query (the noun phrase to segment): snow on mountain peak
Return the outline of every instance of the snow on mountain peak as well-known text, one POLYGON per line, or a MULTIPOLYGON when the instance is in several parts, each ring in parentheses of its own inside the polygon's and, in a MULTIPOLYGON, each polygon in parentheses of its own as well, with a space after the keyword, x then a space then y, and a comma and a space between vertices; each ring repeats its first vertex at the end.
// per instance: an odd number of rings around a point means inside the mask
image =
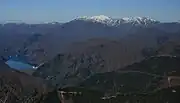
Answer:
POLYGON ((131 19, 127 17, 123 17, 125 18, 122 18, 122 20, 126 21, 130 21, 131 19))
POLYGON ((133 17, 127 18, 129 17, 122 18, 122 20, 127 21, 132 21, 130 22, 135 21, 154 21, 155 23, 156 20, 146 17, 141 17, 135 16, 137 17, 133 17))
POLYGON ((103 20, 101 21, 105 20, 109 20, 112 19, 108 17, 103 15, 98 15, 100 16, 92 16, 91 19, 99 20, 103 20))
POLYGON ((112 26, 117 26, 122 24, 126 24, 128 23, 134 25, 147 25, 157 23, 158 23, 160 22, 153 19, 146 17, 137 17, 139 16, 135 17, 126 17, 118 19, 114 19, 107 16, 101 15, 97 16, 93 16, 89 17, 88 16, 80 17, 74 20, 83 20, 87 21, 98 22, 104 24, 106 24, 112 26))
POLYGON ((89 20, 93 21, 100 22, 111 20, 112 19, 108 17, 103 15, 98 15, 100 16, 90 16, 92 17, 85 16, 77 18, 77 20, 89 20))

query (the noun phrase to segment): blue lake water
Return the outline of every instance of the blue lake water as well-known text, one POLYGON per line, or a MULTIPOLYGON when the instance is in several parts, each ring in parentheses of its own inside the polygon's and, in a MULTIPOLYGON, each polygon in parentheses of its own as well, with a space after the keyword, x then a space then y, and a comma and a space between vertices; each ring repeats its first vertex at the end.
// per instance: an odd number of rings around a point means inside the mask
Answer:
POLYGON ((21 62, 21 61, 8 60, 6 63, 8 65, 12 68, 15 69, 19 70, 26 69, 33 69, 33 66, 29 64, 21 62))

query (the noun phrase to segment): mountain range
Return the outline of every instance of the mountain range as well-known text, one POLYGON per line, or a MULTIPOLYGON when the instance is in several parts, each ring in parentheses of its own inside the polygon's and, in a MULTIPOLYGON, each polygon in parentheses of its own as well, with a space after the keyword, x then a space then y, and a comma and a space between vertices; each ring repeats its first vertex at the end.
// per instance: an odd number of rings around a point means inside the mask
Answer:
POLYGON ((118 19, 111 18, 103 15, 99 15, 101 16, 97 16, 87 17, 89 16, 80 17, 74 20, 81 20, 93 22, 96 22, 104 24, 111 26, 119 26, 123 24, 140 25, 138 26, 143 25, 143 26, 150 25, 159 23, 161 22, 147 17, 129 17, 131 18, 126 17, 118 19))
POLYGON ((180 23, 176 22, 171 22, 165 23, 146 17, 133 17, 116 19, 102 15, 98 16, 86 17, 79 17, 68 22, 64 23, 53 22, 51 23, 33 24, 19 23, 5 23, 0 25, 0 56, 2 60, 0 60, 0 100, 4 102, 15 103, 49 103, 53 101, 55 103, 83 103, 87 102, 92 103, 146 103, 177 103, 174 101, 180 101, 178 97, 180 89, 180 73, 179 69, 180 55, 180 23), (32 64, 35 69, 30 68, 20 71, 9 67, 5 62, 13 57, 17 57, 16 61, 20 60, 24 63, 32 64))
POLYGON ((4 24, 0 26, 0 38, 4 38, 0 42, 0 56, 16 55, 18 50, 22 54, 27 56, 30 62, 38 64, 44 61, 52 59, 55 55, 61 52, 66 52, 71 44, 75 42, 82 42, 92 38, 107 38, 115 40, 124 39, 129 37, 129 35, 143 35, 151 36, 146 34, 152 32, 155 34, 160 35, 167 35, 167 36, 171 35, 173 36, 179 33, 180 23, 162 23, 158 21, 145 17, 136 17, 128 18, 114 19, 106 16, 100 15, 101 16, 85 17, 80 17, 73 20, 69 22, 63 23, 48 23, 40 24, 10 23, 4 24))

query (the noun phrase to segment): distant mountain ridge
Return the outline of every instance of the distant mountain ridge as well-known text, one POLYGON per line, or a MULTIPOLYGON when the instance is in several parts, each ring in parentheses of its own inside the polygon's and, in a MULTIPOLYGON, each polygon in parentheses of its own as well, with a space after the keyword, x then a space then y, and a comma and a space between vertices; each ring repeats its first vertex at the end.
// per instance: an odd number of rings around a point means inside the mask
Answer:
MULTIPOLYGON (((80 16, 76 18, 65 22, 51 21, 47 21, 36 23, 28 23, 18 20, 14 20, 2 21, 1 20, 0 25, 11 24, 19 24, 17 25, 26 24, 31 25, 46 24, 62 24, 72 21, 77 20, 81 20, 95 22, 101 23, 113 26, 117 26, 123 24, 141 25, 148 25, 152 24, 165 23, 169 23, 167 22, 161 22, 158 20, 152 19, 151 17, 141 16, 143 17, 139 16, 134 16, 134 17, 132 16, 120 18, 115 18, 108 16, 102 15, 99 15, 95 16, 80 16)), ((180 23, 180 19, 179 21, 178 19, 176 23, 180 23)))
POLYGON ((130 18, 126 17, 118 19, 115 19, 107 16, 101 15, 97 16, 93 16, 89 17, 88 16, 80 17, 74 20, 81 20, 95 22, 106 24, 112 26, 118 26, 122 24, 126 24, 139 25, 145 25, 143 26, 147 25, 160 23, 161 22, 147 17, 128 17, 130 18))

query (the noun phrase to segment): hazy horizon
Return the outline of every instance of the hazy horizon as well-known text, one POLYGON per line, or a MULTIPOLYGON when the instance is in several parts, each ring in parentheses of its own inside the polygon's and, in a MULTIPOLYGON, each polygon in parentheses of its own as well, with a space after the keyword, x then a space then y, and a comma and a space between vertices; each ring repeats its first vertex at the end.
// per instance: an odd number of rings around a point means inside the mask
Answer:
POLYGON ((2 0, 0 4, 0 13, 1 15, 0 22, 13 21, 19 21, 27 23, 33 23, 54 22, 59 22, 63 23, 71 20, 77 18, 75 17, 84 16, 92 16, 103 15, 108 16, 114 18, 132 17, 136 16, 145 17, 150 17, 153 19, 158 20, 162 22, 175 22, 180 20, 180 1, 178 0, 146 0, 92 0, 78 0, 74 1, 68 0, 49 0, 51 1, 37 0, 26 1, 24 0, 2 0))

